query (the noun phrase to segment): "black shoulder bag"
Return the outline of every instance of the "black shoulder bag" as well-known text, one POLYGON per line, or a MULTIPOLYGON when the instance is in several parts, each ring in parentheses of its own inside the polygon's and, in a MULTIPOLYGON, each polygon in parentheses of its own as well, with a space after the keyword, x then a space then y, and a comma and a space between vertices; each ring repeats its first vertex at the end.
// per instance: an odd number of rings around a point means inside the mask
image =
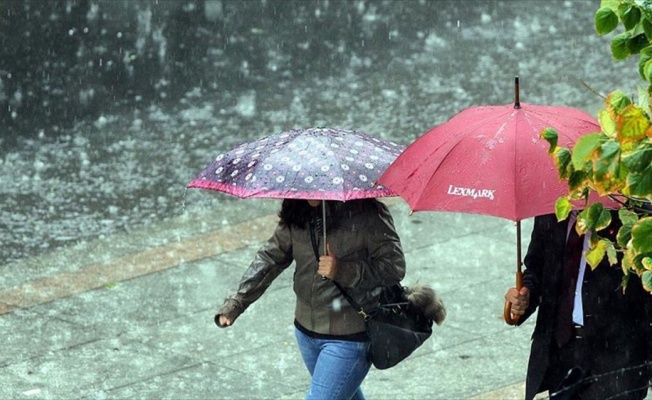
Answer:
MULTIPOLYGON (((370 310, 364 310, 337 282, 331 281, 340 290, 345 298, 364 319, 367 333, 370 343, 369 358, 376 369, 386 369, 394 366, 409 356, 431 336, 433 320, 427 317, 409 301, 406 292, 406 288, 398 284, 383 287, 378 305, 370 310)), ((315 256, 319 261, 319 254, 316 239, 311 225, 310 234, 315 256)))

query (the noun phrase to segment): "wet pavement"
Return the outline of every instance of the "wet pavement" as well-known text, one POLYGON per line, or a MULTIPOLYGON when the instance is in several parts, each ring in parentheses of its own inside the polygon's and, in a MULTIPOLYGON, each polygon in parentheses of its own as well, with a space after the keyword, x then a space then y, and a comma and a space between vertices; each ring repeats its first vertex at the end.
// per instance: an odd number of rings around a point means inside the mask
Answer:
MULTIPOLYGON (((4 337, 0 361, 0 399, 123 399, 127 398, 192 399, 303 399, 309 378, 294 344, 292 273, 284 272, 257 303, 244 313, 230 329, 218 329, 213 322, 214 311, 234 288, 258 247, 272 232, 279 203, 275 200, 244 200, 226 203, 219 209, 205 209, 141 230, 63 249, 46 256, 11 264, 12 275, 0 277, 0 326, 4 337)), ((515 223, 488 216, 427 212, 411 214, 402 199, 385 199, 392 210, 408 261, 406 284, 418 282, 430 284, 439 292, 448 308, 448 317, 442 326, 435 327, 433 337, 408 359, 391 370, 371 370, 363 386, 369 399, 522 399, 532 322, 518 328, 506 325, 502 319, 503 293, 513 283, 516 260, 515 223)), ((528 243, 532 220, 523 221, 524 249, 528 243)))
MULTIPOLYGON (((24 260, 10 265, 13 272, 0 278, 0 326, 4 333, 3 350, 0 354, 0 398, 55 398, 59 399, 148 398, 201 399, 215 398, 274 399, 303 399, 308 380, 293 338, 291 272, 281 275, 264 296, 229 329, 218 329, 213 323, 213 312, 233 289, 262 241, 273 232, 277 200, 244 200, 183 216, 145 229, 63 249, 46 256, 24 260)), ((386 372, 372 369, 363 387, 369 399, 422 398, 442 399, 495 398, 521 398, 531 327, 513 328, 501 321, 504 289, 513 283, 515 262, 515 228, 513 222, 491 217, 443 213, 410 213, 406 205, 400 199, 387 199, 402 237, 409 268, 405 283, 421 282, 431 284, 442 296, 450 313, 444 324, 436 328, 431 339, 405 362, 386 372)))

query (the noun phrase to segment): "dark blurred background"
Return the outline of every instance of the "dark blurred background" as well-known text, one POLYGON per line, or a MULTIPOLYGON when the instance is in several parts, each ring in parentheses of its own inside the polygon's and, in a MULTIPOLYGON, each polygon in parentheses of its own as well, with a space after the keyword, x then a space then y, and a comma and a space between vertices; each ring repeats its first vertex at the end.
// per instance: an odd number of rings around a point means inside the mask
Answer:
POLYGON ((172 108, 183 94, 199 85, 206 93, 233 89, 254 88, 264 80, 291 81, 312 74, 327 74, 350 63, 352 55, 365 60, 366 64, 389 63, 387 50, 407 51, 421 47, 433 20, 468 18, 479 11, 474 6, 460 7, 462 2, 418 1, 266 0, 0 0, 0 122, 5 129, 5 145, 15 142, 16 135, 29 135, 42 130, 55 131, 67 128, 81 119, 96 118, 100 113, 157 103, 172 108))

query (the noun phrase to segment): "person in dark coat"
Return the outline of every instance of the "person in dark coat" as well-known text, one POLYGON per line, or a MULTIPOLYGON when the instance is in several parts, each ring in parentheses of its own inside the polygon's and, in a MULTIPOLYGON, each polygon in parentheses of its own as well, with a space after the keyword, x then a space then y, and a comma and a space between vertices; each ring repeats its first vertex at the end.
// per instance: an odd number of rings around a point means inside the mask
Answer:
MULTIPOLYGON (((575 228, 575 211, 566 220, 558 222, 554 214, 536 217, 526 257, 522 290, 510 287, 504 298, 512 304, 512 314, 520 316, 517 325, 524 323, 538 309, 527 372, 525 400, 532 400, 537 393, 548 391, 551 399, 611 399, 623 400, 645 399, 650 377, 651 344, 650 316, 652 295, 644 290, 638 277, 631 273, 625 292, 621 286, 624 275, 619 263, 611 267, 605 258, 593 271, 580 252, 574 262, 568 262, 571 237, 575 228), (564 281, 570 282, 567 318, 562 322, 564 281), (577 266, 579 258, 579 270, 564 277, 565 262, 577 266)), ((605 230, 598 233, 614 241, 620 225, 617 213, 612 212, 612 224, 605 230)), ((577 238, 578 246, 586 252, 591 232, 577 238)))

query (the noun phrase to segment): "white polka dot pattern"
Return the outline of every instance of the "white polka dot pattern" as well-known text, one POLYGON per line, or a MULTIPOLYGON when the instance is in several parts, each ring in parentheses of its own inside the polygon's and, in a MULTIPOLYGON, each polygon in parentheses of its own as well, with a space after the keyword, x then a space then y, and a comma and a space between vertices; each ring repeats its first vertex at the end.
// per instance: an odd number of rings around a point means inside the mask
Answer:
POLYGON ((362 132, 343 129, 325 128, 308 128, 291 130, 240 145, 229 151, 216 157, 213 162, 190 183, 188 187, 217 190, 241 197, 293 198, 336 200, 349 200, 362 198, 390 196, 394 194, 382 186, 374 186, 374 183, 403 150, 404 146, 370 136, 362 132))

